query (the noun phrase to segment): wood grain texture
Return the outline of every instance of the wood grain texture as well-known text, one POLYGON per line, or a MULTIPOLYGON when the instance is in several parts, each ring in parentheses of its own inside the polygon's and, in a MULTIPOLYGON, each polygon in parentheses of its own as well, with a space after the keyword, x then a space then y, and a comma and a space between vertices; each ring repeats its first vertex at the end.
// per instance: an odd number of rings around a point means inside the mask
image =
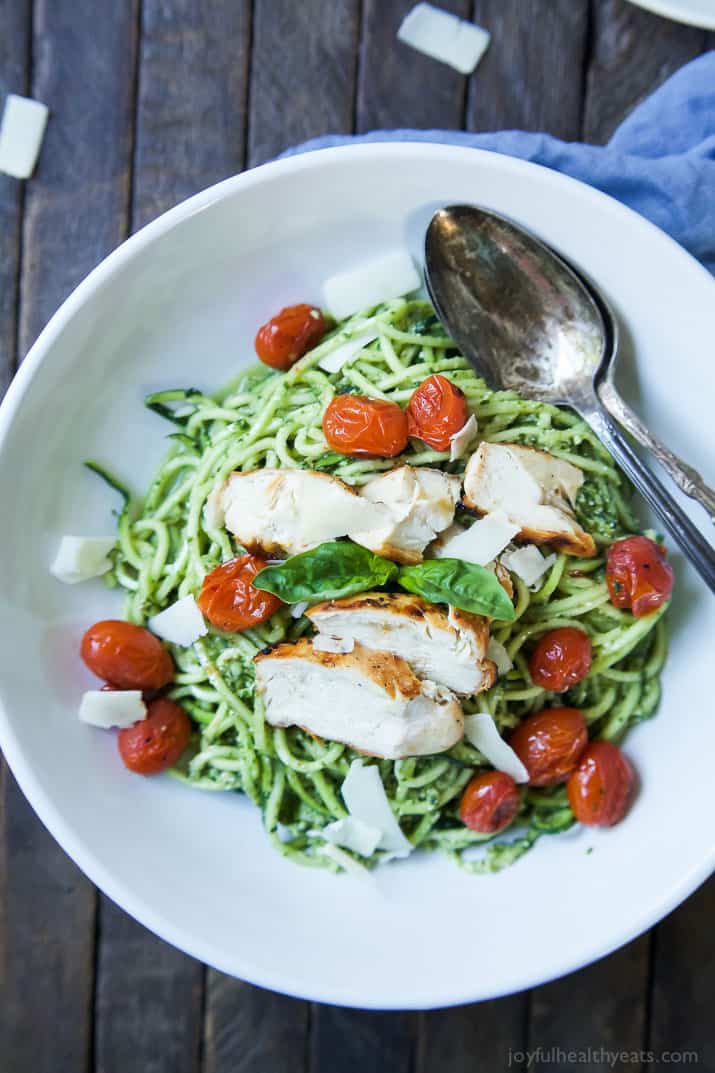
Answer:
POLYGON ((585 0, 474 0, 474 20, 492 33, 491 45, 472 78, 469 92, 467 125, 470 130, 485 131, 516 128, 532 131, 545 131, 560 138, 573 139, 580 134, 583 91, 583 69, 587 47, 589 3, 585 0))
MULTIPOLYGON (((9 176, 0 174, 0 399, 4 394, 13 373, 16 359, 18 279, 20 260, 21 217, 24 194, 24 184, 9 176)), ((31 27, 31 0, 0 0, 0 111, 8 93, 26 95, 29 88, 29 50, 31 27)))
POLYGON ((661 1056, 666 1051, 694 1051, 697 1059, 689 1058, 689 1068, 715 1070, 715 1036, 712 1001, 715 989, 715 879, 711 879, 685 903, 661 923, 656 930, 654 947, 651 1014, 646 1048, 661 1056))
MULTIPOLYGON (((580 971, 537 989, 532 994, 528 1047, 532 1051, 540 1049, 543 1057, 533 1062, 531 1069, 539 1073, 571 1073, 575 1063, 568 1058, 568 1052, 582 1050, 639 1051, 644 1045, 646 1021, 646 1000, 649 965, 649 936, 644 936, 608 957, 580 971)), ((632 1073, 634 1063, 618 1062, 609 1066, 609 1060, 597 1054, 591 1061, 579 1061, 578 1068, 586 1073, 601 1073, 611 1068, 617 1073, 632 1073)))
POLYGON ((591 143, 604 144, 628 113, 681 66, 701 53, 715 42, 715 36, 699 29, 678 24, 652 14, 624 0, 599 0, 594 6, 592 57, 588 73, 584 118, 584 138, 591 143))
POLYGON ((2 872, 0 928, 2 999, 0 1006, 0 1067, 3 1073, 52 1073, 58 1070, 87 1073, 90 1049, 95 891, 37 819, 8 771, 1 784, 4 792, 0 838, 2 872))
POLYGON ((306 1003, 254 987, 210 969, 207 982, 203 1073, 305 1073, 309 1019, 309 1007, 306 1003))
POLYGON ((428 1012, 423 1015, 415 1073, 435 1073, 438 1069, 453 1073, 473 1073, 477 1070, 498 1071, 512 1068, 518 1071, 520 1066, 513 1058, 510 1066, 510 1052, 523 1051, 526 1045, 526 1029, 528 1009, 528 994, 524 992, 507 998, 465 1006, 428 1012))
POLYGON ((23 356, 58 305, 92 268, 118 244, 125 235, 134 104, 133 97, 138 0, 105 5, 99 18, 95 0, 74 0, 70 3, 37 0, 35 5, 33 94, 49 106, 51 115, 37 173, 26 192, 20 315, 20 351, 23 356))
POLYGON ((370 1073, 383 1070, 392 1073, 412 1073, 419 1032, 419 1014, 394 1012, 388 1013, 314 1005, 312 1014, 309 1073, 370 1073))
MULTIPOLYGON (((241 169, 243 163, 250 26, 250 0, 226 4, 204 4, 199 0, 143 0, 141 24, 131 222, 134 230, 191 194, 241 169)), ((193 1073, 199 1069, 202 1034, 204 967, 159 940, 124 914, 107 899, 100 898, 97 969, 96 1056, 99 1073, 120 1073, 132 1067, 154 1073, 193 1073), (126 1023, 134 1026, 131 1035, 125 1032, 126 1023)))
POLYGON ((200 964, 154 936, 107 899, 102 899, 99 920, 95 1021, 94 1073, 125 1073, 135 1070, 145 1073, 199 1073, 202 1029, 202 968, 200 964))
POLYGON ((351 133, 353 126, 354 99, 359 30, 359 0, 264 0, 255 0, 251 65, 248 150, 248 166, 263 163, 291 145, 325 133, 351 133))
MULTIPOLYGON (((34 13, 32 95, 49 105, 51 116, 38 170, 26 187, 20 302, 20 354, 25 352, 55 308, 71 289, 123 236, 126 220, 133 81, 114 57, 120 55, 131 72, 136 40, 136 10, 132 2, 106 8, 98 19, 92 0, 78 0, 65 6, 37 0, 34 13)), ((0 1008, 0 1050, 3 1073, 49 1073, 61 1068, 81 1073, 89 1067, 94 943, 95 894, 91 885, 41 826, 10 777, 5 780, 3 851, 3 998, 0 1008)))
MULTIPOLYGON (((364 0, 357 96, 356 128, 358 132, 409 127, 431 129, 462 129, 468 80, 458 72, 416 51, 397 40, 396 35, 402 19, 414 5, 412 0, 364 0)), ((471 10, 470 0, 443 0, 439 6, 463 18, 468 18, 471 10)))
POLYGON ((245 115, 250 39, 250 0, 234 0, 230 3, 205 3, 200 0, 143 0, 135 158, 136 167, 132 227, 136 229, 195 192, 241 170, 244 162, 245 115))

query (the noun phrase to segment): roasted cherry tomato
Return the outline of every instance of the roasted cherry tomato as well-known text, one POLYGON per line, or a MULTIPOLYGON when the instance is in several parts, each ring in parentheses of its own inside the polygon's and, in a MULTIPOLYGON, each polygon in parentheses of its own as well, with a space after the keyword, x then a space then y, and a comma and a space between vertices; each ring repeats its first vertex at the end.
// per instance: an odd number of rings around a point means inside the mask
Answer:
POLYGON ((544 710, 525 719, 510 736, 509 743, 527 769, 530 786, 548 786, 563 782, 575 768, 588 741, 586 725, 583 715, 578 709, 562 707, 544 710))
POLYGON ((394 402, 347 394, 335 396, 326 409, 323 418, 322 427, 329 446, 336 451, 349 456, 367 456, 392 457, 401 453, 408 444, 408 420, 405 412, 394 402))
POLYGON ((571 627, 563 627, 548 632, 540 638, 529 660, 529 669, 531 678, 534 684, 546 690, 554 692, 564 692, 583 679, 589 672, 592 660, 592 646, 589 636, 582 630, 571 627))
POLYGON ((590 742, 582 754, 577 767, 567 781, 567 793, 570 806, 577 820, 583 824, 593 826, 610 826, 620 821, 626 813, 635 780, 633 769, 621 750, 614 744, 604 741, 590 742))
POLYGON ((266 561, 259 556, 247 554, 223 564, 212 571, 205 577, 197 603, 204 616, 217 628, 225 631, 234 632, 258 625, 266 620, 282 605, 282 601, 271 593, 257 589, 251 583, 257 573, 266 566, 266 561))
POLYGON ((301 357, 319 343, 326 331, 326 322, 321 310, 308 304, 301 304, 284 308, 259 329, 255 339, 255 350, 261 361, 275 369, 287 370, 301 357))
POLYGON ((407 407, 408 425, 409 435, 420 439, 435 450, 446 451, 450 449, 450 437, 462 429, 469 417, 465 394, 445 377, 435 373, 422 382, 413 394, 407 407))
POLYGON ((460 802, 459 813, 464 824, 470 829, 483 834, 493 834, 502 830, 512 822, 520 807, 520 796, 514 781, 509 775, 499 771, 490 771, 473 777, 464 791, 460 802))
POLYGON ((612 605, 622 608, 630 608, 635 617, 642 617, 654 611, 670 598, 674 582, 673 570, 667 561, 664 547, 647 537, 638 535, 617 541, 608 549, 606 567, 606 580, 612 605))
POLYGON ((81 645, 81 657, 92 672, 119 689, 142 690, 160 689, 174 679, 174 667, 170 654, 156 637, 145 628, 120 620, 105 620, 94 624, 84 635, 81 645))
POLYGON ((148 705, 146 718, 121 731, 118 736, 118 748, 125 766, 136 773, 145 775, 156 774, 174 765, 178 760, 189 742, 191 731, 191 721, 182 707, 167 698, 159 698, 148 705))

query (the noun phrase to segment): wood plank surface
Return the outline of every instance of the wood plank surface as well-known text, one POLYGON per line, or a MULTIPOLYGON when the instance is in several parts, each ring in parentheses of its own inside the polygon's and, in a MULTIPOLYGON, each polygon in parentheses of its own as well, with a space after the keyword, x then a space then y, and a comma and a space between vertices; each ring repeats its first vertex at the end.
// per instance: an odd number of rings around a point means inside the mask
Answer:
POLYGON ((412 1073, 417 1048, 420 1014, 413 1013, 362 1011, 329 1006, 314 1005, 312 1014, 309 1073, 365 1073, 384 1070, 390 1073, 412 1073))
MULTIPOLYGON (((137 88, 135 150, 132 177, 131 229, 136 229, 200 189, 240 170, 243 165, 250 28, 250 2, 243 0, 227 5, 207 5, 198 0, 143 0, 137 88)), ((204 966, 159 940, 102 896, 99 908, 95 1041, 96 1067, 99 1073, 120 1073, 135 1068, 147 1073, 195 1073, 200 1067, 203 1030, 204 966)), ((230 1025, 236 1011, 225 1010, 230 1025)), ((209 1009, 209 1017, 215 1022, 218 1011, 209 1009)))
POLYGON ((205 3, 201 0, 143 0, 138 94, 132 225, 135 230, 194 193, 240 171, 244 163, 247 82, 249 57, 251 12, 250 0, 235 0, 228 4, 205 3))
POLYGON ((97 978, 94 1011, 95 1024, 94 1071, 100 1073, 199 1073, 201 1056, 203 974, 200 964, 153 935, 107 899, 103 897, 98 935, 97 978))
POLYGON ((415 1073, 435 1073, 440 1070, 456 1073, 475 1073, 475 1070, 500 1071, 512 1068, 518 1071, 522 1066, 514 1056, 516 1052, 523 1051, 527 1044, 527 1023, 529 1008, 529 993, 523 992, 506 998, 442 1010, 430 1011, 423 1014, 415 1073))
POLYGON ((210 971, 207 985, 203 1073, 302 1073, 306 1068, 310 1009, 307 1003, 260 989, 215 971, 210 971))
POLYGON ((598 0, 593 7, 593 54, 588 74, 583 133, 586 141, 598 144, 605 143, 619 124, 634 107, 679 68, 715 44, 715 36, 697 28, 678 24, 652 14, 624 0, 598 0))
MULTIPOLYGON (((16 360, 18 283, 21 243, 20 244, 24 183, 0 173, 0 399, 12 378, 16 360)), ((31 0, 0 0, 0 111, 8 93, 28 95, 30 73, 31 0)))
POLYGON ((253 26, 249 98, 248 167, 263 163, 290 146, 325 133, 350 133, 353 128, 354 98, 359 36, 359 0, 269 0, 255 0, 253 26))
POLYGON ((681 1058, 678 1064, 692 1069, 715 1070, 715 1030, 713 1024, 713 997, 715 990, 715 879, 711 879, 685 903, 663 921, 657 928, 654 946, 651 1008, 646 1046, 663 1065, 663 1052, 691 1052, 681 1058))
MULTIPOLYGON (((362 24, 362 35, 358 73, 356 131, 361 132, 377 129, 411 128, 462 129, 467 87, 467 79, 457 71, 420 53, 397 40, 396 35, 402 19, 414 5, 412 0, 365 0, 362 24)), ((469 18, 471 6, 470 0, 441 0, 440 7, 464 18, 469 18)))
POLYGON ((467 118, 468 129, 478 131, 509 129, 544 131, 564 139, 575 139, 580 133, 583 91, 583 70, 587 51, 589 7, 587 0, 492 0, 474 0, 474 21, 492 33, 491 45, 471 79, 467 118))
POLYGON ((586 1073, 604 1073, 607 1069, 619 1073, 633 1073, 633 1062, 609 1059, 601 1050, 634 1052, 642 1050, 646 1032, 649 939, 646 935, 608 957, 580 971, 533 990, 527 1049, 538 1054, 530 1068, 538 1073, 570 1073, 575 1064, 567 1052, 591 1049, 596 1054, 578 1063, 578 1069, 586 1073))
POLYGON ((94 0, 74 0, 70 3, 36 0, 34 19, 34 58, 33 95, 47 104, 51 113, 38 172, 26 188, 20 316, 20 353, 22 357, 59 305, 84 276, 121 241, 125 234, 130 181, 129 165, 134 111, 134 70, 137 30, 137 0, 105 5, 100 19, 94 0))
MULTIPOLYGON (((32 42, 33 72, 28 92, 49 105, 51 116, 37 173, 26 186, 20 289, 19 352, 24 354, 60 301, 122 237, 128 190, 128 165, 132 108, 132 87, 124 66, 106 59, 121 54, 131 69, 136 41, 136 11, 132 2, 107 8, 100 19, 91 0, 76 0, 67 6, 39 0, 35 3, 32 42)), ((90 884, 39 823, 11 778, 4 779, 3 870, 3 993, 0 1008, 0 1051, 3 1073, 43 1073, 59 1069, 80 1073, 90 1068, 95 894, 90 884)))
POLYGON ((89 1070, 93 973, 94 889, 36 818, 8 770, 0 783, 3 793, 0 836, 1 893, 0 938, 2 997, 0 1004, 0 1067, 3 1073, 48 1073, 59 1069, 82 1073, 89 1070))

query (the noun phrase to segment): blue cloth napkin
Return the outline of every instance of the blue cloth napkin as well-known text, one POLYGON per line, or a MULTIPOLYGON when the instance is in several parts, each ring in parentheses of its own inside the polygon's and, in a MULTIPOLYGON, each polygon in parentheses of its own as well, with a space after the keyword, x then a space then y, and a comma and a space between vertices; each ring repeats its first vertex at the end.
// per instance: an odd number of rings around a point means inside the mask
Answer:
POLYGON ((315 139, 287 151, 286 155, 357 142, 423 141, 486 149, 532 161, 580 179, 631 207, 666 231, 715 274, 715 51, 711 51, 681 68, 624 121, 605 147, 563 142, 548 135, 515 131, 479 134, 434 130, 375 131, 361 136, 328 136, 315 139))

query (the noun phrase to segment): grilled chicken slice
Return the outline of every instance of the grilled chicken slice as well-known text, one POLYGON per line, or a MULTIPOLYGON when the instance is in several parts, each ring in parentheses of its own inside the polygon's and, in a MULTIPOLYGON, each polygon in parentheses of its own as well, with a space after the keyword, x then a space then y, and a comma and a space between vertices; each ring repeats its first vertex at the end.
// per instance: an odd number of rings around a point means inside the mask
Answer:
POLYGON ((349 533, 351 539, 378 554, 402 563, 416 563, 422 561, 424 549, 435 537, 452 523, 461 487, 461 479, 431 468, 403 465, 372 479, 361 490, 361 497, 388 511, 386 523, 368 529, 354 530, 349 533))
POLYGON ((207 503, 207 511, 214 523, 224 524, 244 548, 271 556, 293 555, 323 542, 345 536, 351 529, 388 524, 390 515, 387 509, 362 497, 348 485, 333 476, 315 471, 292 469, 264 469, 231 474, 226 482, 212 492, 207 503))
POLYGON ((356 644, 350 653, 332 653, 315 650, 309 639, 302 638, 294 644, 284 643, 255 657, 257 691, 263 697, 267 722, 276 727, 298 726, 319 737, 344 743, 365 754, 382 758, 395 759, 439 753, 450 748, 463 737, 463 715, 460 703, 451 691, 427 681, 420 681, 405 661, 392 653, 373 651, 356 644))
POLYGON ((516 444, 482 442, 468 463, 464 478, 464 502, 466 506, 482 514, 501 510, 520 530, 518 536, 538 544, 548 543, 575 556, 588 557, 595 555, 595 545, 592 537, 578 525, 573 509, 577 492, 584 480, 583 473, 579 468, 544 451, 516 444))
POLYGON ((458 694, 471 695, 484 691, 492 685, 496 676, 496 667, 486 656, 489 634, 488 619, 453 608, 441 608, 415 595, 368 592, 356 596, 323 602, 310 608, 305 612, 320 634, 342 641, 353 640, 366 648, 388 652, 405 659, 420 677, 437 682, 458 694))

